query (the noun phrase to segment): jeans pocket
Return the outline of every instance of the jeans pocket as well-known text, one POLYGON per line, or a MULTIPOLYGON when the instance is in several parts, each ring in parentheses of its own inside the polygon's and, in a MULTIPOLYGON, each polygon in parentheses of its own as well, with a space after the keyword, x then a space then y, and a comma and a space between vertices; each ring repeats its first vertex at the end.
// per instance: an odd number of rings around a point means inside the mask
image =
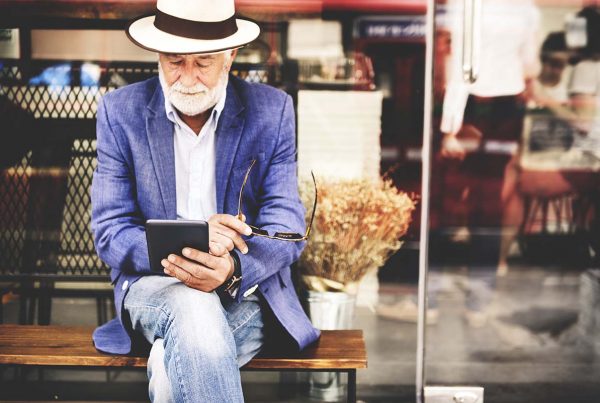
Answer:
POLYGON ((255 291, 254 293, 250 294, 242 299, 244 300, 242 301, 253 301, 258 302, 260 299, 255 291))
POLYGON ((227 318, 231 331, 235 333, 240 331, 243 333, 245 328, 262 327, 262 322, 261 305, 257 296, 251 295, 244 299, 241 303, 229 306, 227 310, 227 318))

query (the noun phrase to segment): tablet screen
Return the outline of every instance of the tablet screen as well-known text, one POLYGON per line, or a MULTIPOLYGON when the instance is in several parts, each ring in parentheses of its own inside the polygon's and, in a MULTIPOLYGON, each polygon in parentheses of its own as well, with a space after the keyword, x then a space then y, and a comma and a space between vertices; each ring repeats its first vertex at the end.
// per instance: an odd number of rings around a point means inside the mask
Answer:
POLYGON ((151 219, 146 222, 146 235, 150 265, 152 272, 163 273, 163 268, 160 261, 167 258, 169 254, 174 254, 182 256, 182 249, 188 247, 196 249, 201 251, 208 252, 209 248, 209 237, 208 224, 206 221, 194 220, 159 220, 151 219))

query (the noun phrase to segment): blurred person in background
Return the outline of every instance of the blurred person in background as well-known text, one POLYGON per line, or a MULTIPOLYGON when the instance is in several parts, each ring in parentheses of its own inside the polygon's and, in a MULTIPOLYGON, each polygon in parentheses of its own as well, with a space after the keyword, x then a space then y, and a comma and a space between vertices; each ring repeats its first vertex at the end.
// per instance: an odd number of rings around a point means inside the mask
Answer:
MULTIPOLYGON (((568 50, 565 32, 555 32, 548 35, 542 47, 541 54, 542 69, 533 86, 532 97, 528 106, 539 111, 529 119, 543 119, 548 133, 529 133, 529 146, 545 150, 564 151, 552 154, 557 166, 552 170, 523 169, 519 164, 519 159, 516 155, 506 169, 505 178, 512 178, 505 182, 504 193, 507 199, 503 221, 504 227, 498 271, 499 275, 506 274, 508 268, 507 259, 511 245, 517 235, 519 226, 525 218, 524 195, 550 197, 559 197, 563 195, 576 195, 570 207, 575 217, 582 217, 583 221, 574 224, 590 230, 587 239, 594 251, 597 261, 600 250, 600 226, 598 222, 600 177, 595 167, 600 159, 600 120, 598 116, 600 100, 600 13, 596 7, 586 7, 577 16, 585 20, 586 46, 568 50), (595 210, 591 222, 581 203, 583 199, 591 200, 595 210), (568 63, 576 64, 572 69, 568 63)), ((573 250, 572 263, 577 264, 576 260, 590 258, 585 256, 578 256, 573 250)), ((588 246, 582 238, 583 244, 575 250, 588 250, 588 246)))
MULTIPOLYGON (((546 120, 553 119, 553 124, 547 127, 554 127, 559 123, 565 126, 570 125, 576 117, 571 108, 568 89, 568 82, 570 75, 569 63, 572 53, 567 49, 564 32, 553 32, 548 35, 542 45, 540 53, 541 69, 539 74, 533 82, 531 87, 532 91, 527 105, 528 109, 535 109, 546 108, 546 113, 541 117, 546 120)), ((527 172, 527 189, 523 189, 521 181, 522 177, 522 171, 520 165, 521 152, 515 154, 505 168, 502 196, 503 204, 502 234, 497 274, 501 276, 508 274, 508 258, 512 244, 516 238, 524 217, 524 198, 523 191, 532 194, 541 194, 546 195, 562 193, 565 189, 561 181, 555 188, 551 182, 543 180, 547 172, 527 172)), ((548 144, 539 144, 540 148, 551 147, 558 142, 567 149, 573 141, 572 135, 569 139, 558 139, 548 138, 556 134, 551 132, 536 141, 548 144)))
POLYGON ((550 108, 554 114, 560 116, 563 111, 567 113, 566 117, 570 119, 574 117, 570 111, 569 100, 568 81, 571 73, 569 64, 571 56, 571 52, 567 49, 564 32, 552 32, 547 36, 542 45, 540 53, 541 69, 539 76, 533 82, 532 107, 540 106, 550 108))
POLYGON ((462 18, 453 18, 455 23, 451 31, 452 51, 450 63, 451 69, 444 99, 441 126, 442 137, 440 155, 454 168, 454 173, 462 177, 462 188, 451 191, 466 207, 466 214, 462 239, 466 241, 468 254, 466 261, 468 275, 465 319, 473 326, 482 326, 486 320, 485 308, 492 296, 500 253, 500 235, 502 228, 502 215, 506 202, 506 188, 514 185, 512 178, 504 178, 506 167, 516 153, 521 136, 526 102, 531 96, 533 80, 537 77, 540 67, 538 53, 538 31, 540 24, 540 12, 531 0, 484 0, 482 4, 481 43, 479 51, 479 70, 477 80, 473 83, 468 83, 463 80, 461 47, 462 39, 462 18), (461 136, 466 133, 472 147, 466 148, 461 141, 461 136), (477 137, 471 133, 480 133, 480 141, 473 142, 477 137))
MULTIPOLYGON (((461 45, 463 38, 463 2, 449 2, 449 11, 451 46, 448 80, 444 97, 441 125, 442 138, 440 152, 433 169, 437 184, 432 186, 432 192, 439 192, 439 197, 432 197, 432 213, 436 218, 437 228, 432 228, 432 239, 444 239, 447 228, 454 227, 453 242, 468 242, 466 261, 468 276, 459 286, 467 292, 465 320, 472 327, 480 327, 486 324, 485 308, 490 301, 499 257, 500 235, 502 225, 504 170, 516 151, 521 134, 526 101, 530 95, 532 81, 539 73, 538 44, 539 12, 532 0, 483 0, 478 78, 473 84, 463 81, 461 45)), ((416 323, 418 310, 414 296, 391 305, 380 305, 376 310, 381 317, 416 323)), ((445 281, 438 271, 440 264, 432 263, 428 285, 429 294, 427 314, 428 324, 435 323, 439 315, 437 295, 445 281)), ((449 249, 437 248, 432 241, 430 261, 444 263, 457 258, 445 255, 449 249)))

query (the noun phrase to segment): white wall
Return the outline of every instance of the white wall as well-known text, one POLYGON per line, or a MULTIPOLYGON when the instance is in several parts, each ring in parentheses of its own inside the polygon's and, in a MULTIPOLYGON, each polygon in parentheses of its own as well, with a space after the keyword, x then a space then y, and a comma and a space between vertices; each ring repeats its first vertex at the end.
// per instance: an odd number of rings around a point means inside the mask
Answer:
POLYGON ((32 30, 32 57, 43 59, 88 60, 133 61, 157 61, 156 53, 139 48, 130 41, 123 30, 32 30))

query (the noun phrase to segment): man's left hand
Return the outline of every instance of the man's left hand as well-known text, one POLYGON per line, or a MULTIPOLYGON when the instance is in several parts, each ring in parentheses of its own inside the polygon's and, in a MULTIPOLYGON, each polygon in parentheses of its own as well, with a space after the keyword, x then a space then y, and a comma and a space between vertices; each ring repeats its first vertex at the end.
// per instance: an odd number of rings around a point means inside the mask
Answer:
POLYGON ((184 248, 182 252, 184 257, 172 254, 161 261, 165 274, 175 277, 189 287, 206 292, 211 292, 230 278, 234 270, 234 264, 233 259, 229 253, 225 248, 218 244, 211 242, 210 253, 203 252, 192 248, 184 248))

